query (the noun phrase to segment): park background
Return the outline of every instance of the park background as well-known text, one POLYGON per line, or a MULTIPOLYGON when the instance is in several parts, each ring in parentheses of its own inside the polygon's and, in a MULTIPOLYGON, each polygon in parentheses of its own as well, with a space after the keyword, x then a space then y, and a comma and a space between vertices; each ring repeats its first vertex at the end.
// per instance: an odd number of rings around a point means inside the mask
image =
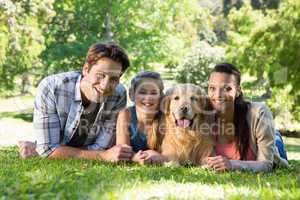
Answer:
MULTIPOLYGON (((287 145, 288 157, 295 161, 292 171, 284 172, 293 179, 293 185, 279 185, 280 192, 268 193, 257 193, 263 197, 285 198, 290 191, 285 191, 286 187, 295 190, 290 198, 300 197, 300 192, 295 188, 300 187, 299 179, 300 163, 300 84, 300 0, 130 0, 0 0, 0 144, 3 148, 1 160, 5 160, 4 151, 17 158, 16 147, 6 148, 17 144, 17 140, 32 139, 32 108, 36 88, 41 79, 51 74, 73 70, 81 70, 89 46, 96 42, 114 41, 125 49, 131 59, 131 66, 122 78, 122 82, 128 87, 129 82, 133 75, 142 70, 154 70, 160 72, 166 82, 167 87, 180 82, 192 82, 205 88, 209 72, 215 63, 226 61, 235 64, 242 72, 242 88, 248 100, 264 102, 271 108, 277 128, 285 135, 284 139, 287 145)), ((0 189, 5 194, 13 196, 17 182, 5 185, 8 189, 0 189)), ((261 182, 255 177, 250 184, 254 192, 261 182)), ((48 162, 34 160, 22 161, 23 165, 33 162, 48 162)), ((172 183, 159 182, 165 187, 172 187, 172 183)), ((78 166, 84 165, 93 166, 82 162, 71 165, 78 166)), ((27 190, 23 188, 19 195, 25 195, 27 190)), ((243 184, 234 180, 234 189, 236 185, 243 184)), ((259 188, 269 187, 265 182, 259 188)), ((52 165, 48 164, 46 169, 52 170, 52 165)), ((18 158, 13 165, 20 165, 18 158)), ((185 174, 187 169, 182 169, 181 175, 185 174)), ((33 197, 41 198, 40 192, 33 197)), ((282 178, 284 183, 286 174, 283 173, 282 178)), ((107 167, 107 171, 115 167, 107 167)), ((112 196, 119 194, 112 192, 112 196)))

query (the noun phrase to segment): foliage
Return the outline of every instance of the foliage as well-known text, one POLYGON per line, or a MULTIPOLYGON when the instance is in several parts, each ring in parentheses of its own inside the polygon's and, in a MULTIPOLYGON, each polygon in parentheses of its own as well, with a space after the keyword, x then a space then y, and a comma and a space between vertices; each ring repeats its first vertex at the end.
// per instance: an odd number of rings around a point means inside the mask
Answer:
POLYGON ((278 11, 268 11, 267 15, 264 15, 260 10, 253 10, 248 6, 243 7, 240 11, 235 11, 230 14, 229 17, 230 30, 228 31, 229 39, 229 44, 227 50, 227 57, 244 71, 248 71, 253 75, 260 77, 261 75, 265 75, 269 78, 271 86, 281 87, 289 83, 291 83, 293 87, 293 92, 299 91, 300 81, 300 74, 296 73, 299 68, 299 63, 298 59, 300 55, 300 43, 298 42, 300 38, 300 2, 295 0, 286 0, 281 6, 278 11))
POLYGON ((16 148, 0 149, 0 176, 1 180, 0 185, 0 197, 3 199, 209 199, 300 199, 299 184, 300 161, 292 160, 290 169, 278 169, 269 173, 233 172, 216 173, 216 172, 195 167, 176 167, 176 168, 153 166, 139 166, 131 164, 115 164, 83 160, 53 160, 38 158, 32 158, 24 160, 20 159, 16 148))
MULTIPOLYGON (((153 0, 149 1, 141 0, 103 0, 99 1, 69 0, 0 0, 0 89, 1 95, 13 94, 17 91, 28 91, 25 86, 28 82, 37 83, 42 77, 63 71, 81 70, 88 47, 95 42, 104 41, 114 41, 120 44, 128 53, 131 61, 131 66, 122 81, 126 82, 135 72, 145 69, 164 71, 167 67, 171 73, 175 71, 175 78, 182 82, 187 81, 202 85, 206 80, 210 64, 223 60, 223 48, 225 48, 227 61, 236 64, 244 74, 248 73, 257 78, 254 85, 264 82, 268 83, 266 87, 267 93, 273 90, 273 94, 280 95, 286 88, 290 87, 286 104, 294 119, 300 121, 300 74, 298 73, 300 52, 300 0, 239 0, 235 1, 227 0, 153 0)), ((275 113, 283 113, 275 111, 275 97, 268 102, 275 113)))
POLYGON ((224 50, 222 47, 212 46, 205 41, 200 41, 195 43, 188 54, 184 58, 178 67, 175 76, 176 80, 183 83, 193 83, 200 86, 204 88, 207 86, 207 79, 211 69, 216 63, 221 62, 224 58, 224 50))
MULTIPOLYGON (((224 60, 224 48, 220 46, 222 44, 221 40, 223 40, 218 32, 222 32, 224 28, 219 26, 224 25, 224 21, 218 16, 211 15, 211 12, 214 12, 214 8, 207 5, 204 7, 208 7, 208 9, 204 9, 202 16, 203 21, 202 22, 200 28, 197 29, 198 37, 189 48, 187 52, 183 56, 182 60, 179 61, 174 74, 175 78, 178 82, 187 83, 193 83, 203 87, 207 87, 207 81, 208 75, 213 65, 224 60)), ((206 3, 203 0, 202 3, 206 3)))
MULTIPOLYGON (((260 10, 254 10, 247 4, 238 11, 232 11, 228 17, 229 22, 228 39, 228 44, 226 54, 227 59, 241 68, 242 72, 248 72, 259 80, 266 79, 272 88, 278 91, 285 88, 287 86, 291 87, 289 94, 292 96, 283 103, 288 104, 293 103, 289 110, 290 112, 295 111, 299 111, 300 74, 298 73, 300 62, 299 63, 300 51, 300 25, 300 2, 296 0, 287 0, 282 3, 278 10, 267 10, 264 12, 260 10)), ((299 114, 293 113, 298 121, 299 114)), ((276 95, 284 95, 277 92, 276 95)))
POLYGON ((153 63, 158 63, 166 65, 176 63, 182 56, 184 51, 194 40, 197 33, 198 22, 202 20, 201 15, 201 9, 196 5, 197 1, 193 0, 176 1, 172 0, 167 1, 153 0, 154 1, 119 0, 113 1, 109 0, 101 1, 101 5, 96 1, 71 0, 63 1, 57 0, 54 5, 54 9, 57 14, 50 25, 46 39, 47 47, 42 56, 46 66, 44 74, 75 69, 81 69, 87 49, 93 43, 101 41, 108 41, 112 40, 120 44, 129 54, 133 66, 128 71, 135 72, 144 69, 150 69, 153 63))
POLYGON ((299 122, 297 122, 300 118, 300 106, 298 106, 294 105, 295 99, 294 100, 294 95, 291 94, 292 87, 291 85, 287 85, 283 88, 274 88, 272 92, 272 98, 269 100, 267 102, 273 113, 275 120, 276 128, 281 130, 298 131, 300 130, 300 126, 299 122))
POLYGON ((38 57, 44 48, 44 39, 43 32, 46 28, 46 25, 55 14, 52 9, 52 0, 26 0, 20 1, 0 0, 0 74, 0 83, 1 81, 0 90, 15 89, 15 80, 16 76, 29 72, 34 67, 38 66, 40 62, 38 57))
POLYGON ((188 48, 197 37, 198 30, 206 23, 203 13, 196 0, 187 0, 181 1, 171 0, 165 1, 155 0, 151 1, 121 0, 88 1, 78 0, 59 0, 55 1, 49 0, 39 1, 35 0, 9 1, 0 0, 0 7, 1 11, 0 18, 0 77, 1 83, 0 87, 4 90, 12 89, 16 84, 16 77, 21 78, 22 83, 28 79, 28 74, 33 74, 33 78, 41 78, 50 74, 65 71, 81 69, 88 47, 93 43, 101 41, 115 41, 125 48, 129 54, 132 64, 128 74, 144 69, 150 69, 156 62, 163 65, 173 66, 179 62, 188 48))

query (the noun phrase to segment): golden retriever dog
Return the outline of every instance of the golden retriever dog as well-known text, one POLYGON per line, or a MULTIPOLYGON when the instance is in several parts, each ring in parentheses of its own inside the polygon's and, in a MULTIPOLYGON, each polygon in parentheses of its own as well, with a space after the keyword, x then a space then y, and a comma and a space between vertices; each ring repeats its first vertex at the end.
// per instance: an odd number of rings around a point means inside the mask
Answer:
POLYGON ((184 165, 188 164, 197 165, 204 165, 207 157, 213 154, 213 144, 209 135, 209 128, 205 130, 202 125, 210 122, 207 112, 209 102, 207 97, 201 89, 195 85, 191 84, 179 84, 167 91, 165 97, 162 101, 162 109, 164 113, 162 123, 165 123, 164 132, 164 136, 161 147, 161 151, 162 155, 166 156, 170 162, 166 163, 168 165, 184 165))

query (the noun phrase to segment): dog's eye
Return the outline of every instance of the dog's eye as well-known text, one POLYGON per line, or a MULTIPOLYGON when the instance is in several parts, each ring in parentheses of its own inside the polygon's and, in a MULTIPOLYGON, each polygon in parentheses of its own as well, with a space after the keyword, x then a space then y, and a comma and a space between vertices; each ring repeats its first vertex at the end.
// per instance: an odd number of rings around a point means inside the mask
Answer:
POLYGON ((198 98, 194 96, 192 96, 191 99, 191 101, 198 101, 198 98))
POLYGON ((179 100, 179 96, 175 96, 174 99, 175 100, 179 100))

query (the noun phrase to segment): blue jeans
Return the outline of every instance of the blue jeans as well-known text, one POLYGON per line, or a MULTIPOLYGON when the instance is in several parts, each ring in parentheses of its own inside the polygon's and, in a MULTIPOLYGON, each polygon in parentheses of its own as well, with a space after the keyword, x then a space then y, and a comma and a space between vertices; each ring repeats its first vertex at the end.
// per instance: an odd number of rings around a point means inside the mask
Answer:
POLYGON ((287 161, 287 156, 283 141, 281 136, 280 132, 276 130, 275 133, 275 144, 279 152, 281 158, 286 159, 287 161))

